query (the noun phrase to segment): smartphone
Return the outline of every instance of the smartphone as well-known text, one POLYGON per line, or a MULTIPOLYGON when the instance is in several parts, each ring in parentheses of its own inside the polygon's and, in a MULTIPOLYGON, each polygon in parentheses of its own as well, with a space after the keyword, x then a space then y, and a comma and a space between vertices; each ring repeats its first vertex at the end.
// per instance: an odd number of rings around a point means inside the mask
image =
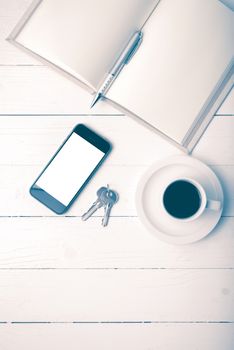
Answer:
POLYGON ((111 144, 106 140, 83 124, 78 124, 72 131, 44 169, 30 188, 30 194, 54 212, 58 214, 61 214, 65 213, 84 188, 110 152, 111 150, 111 144))

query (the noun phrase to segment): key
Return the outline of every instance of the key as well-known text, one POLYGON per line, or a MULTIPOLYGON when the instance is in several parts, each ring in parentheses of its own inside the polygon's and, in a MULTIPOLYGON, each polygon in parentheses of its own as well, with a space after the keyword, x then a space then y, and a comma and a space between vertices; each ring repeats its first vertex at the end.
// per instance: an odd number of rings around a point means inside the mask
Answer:
POLYGON ((113 191, 108 188, 106 192, 101 195, 104 197, 103 200, 105 203, 106 201, 105 210, 104 216, 102 220, 102 224, 104 227, 107 226, 109 219, 111 210, 114 204, 118 201, 119 197, 117 193, 118 192, 113 191))
POLYGON ((97 192, 97 199, 92 205, 86 213, 81 216, 82 220, 85 221, 91 216, 100 208, 106 205, 106 203, 103 199, 103 194, 108 191, 107 187, 101 187, 97 192))

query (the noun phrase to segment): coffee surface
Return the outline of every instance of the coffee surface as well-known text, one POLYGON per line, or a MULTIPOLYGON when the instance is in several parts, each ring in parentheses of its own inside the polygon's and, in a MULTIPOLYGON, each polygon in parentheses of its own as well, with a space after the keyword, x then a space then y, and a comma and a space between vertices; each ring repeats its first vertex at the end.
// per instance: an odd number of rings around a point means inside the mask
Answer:
POLYGON ((200 194, 198 190, 195 185, 194 185, 188 181, 183 180, 179 180, 170 184, 166 189, 163 196, 163 203, 165 208, 169 214, 176 218, 183 219, 189 218, 195 214, 199 210, 201 203, 201 199, 200 194))

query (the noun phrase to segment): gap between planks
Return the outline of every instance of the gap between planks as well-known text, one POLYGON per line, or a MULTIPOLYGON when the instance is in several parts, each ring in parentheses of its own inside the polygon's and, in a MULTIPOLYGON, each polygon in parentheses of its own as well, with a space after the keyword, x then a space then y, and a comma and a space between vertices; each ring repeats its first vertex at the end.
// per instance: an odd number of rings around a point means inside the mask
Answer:
POLYGON ((157 321, 151 320, 143 321, 145 320, 141 320, 137 321, 0 321, 0 325, 3 324, 12 324, 16 325, 18 324, 22 325, 33 324, 88 324, 140 324, 183 324, 234 324, 234 321, 214 321, 210 320, 202 321, 204 320, 190 321, 157 321))
POLYGON ((34 267, 0 267, 0 271, 13 271, 17 270, 21 271, 27 271, 32 270, 32 271, 59 270, 64 271, 62 270, 68 271, 72 270, 83 271, 99 271, 114 270, 112 271, 118 270, 131 271, 140 270, 138 271, 147 270, 157 270, 155 271, 162 270, 180 271, 193 270, 197 271, 202 270, 234 270, 234 267, 86 267, 34 267))

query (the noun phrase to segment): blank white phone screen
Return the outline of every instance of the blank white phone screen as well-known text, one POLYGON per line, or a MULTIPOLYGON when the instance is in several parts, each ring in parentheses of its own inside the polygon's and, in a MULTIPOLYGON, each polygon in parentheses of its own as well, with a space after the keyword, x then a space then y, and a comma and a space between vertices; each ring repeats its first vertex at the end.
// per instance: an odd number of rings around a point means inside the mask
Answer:
POLYGON ((105 153, 101 151, 90 143, 75 133, 73 133, 70 137, 48 167, 35 184, 48 193, 64 205, 67 206, 93 170, 103 157, 105 153))

